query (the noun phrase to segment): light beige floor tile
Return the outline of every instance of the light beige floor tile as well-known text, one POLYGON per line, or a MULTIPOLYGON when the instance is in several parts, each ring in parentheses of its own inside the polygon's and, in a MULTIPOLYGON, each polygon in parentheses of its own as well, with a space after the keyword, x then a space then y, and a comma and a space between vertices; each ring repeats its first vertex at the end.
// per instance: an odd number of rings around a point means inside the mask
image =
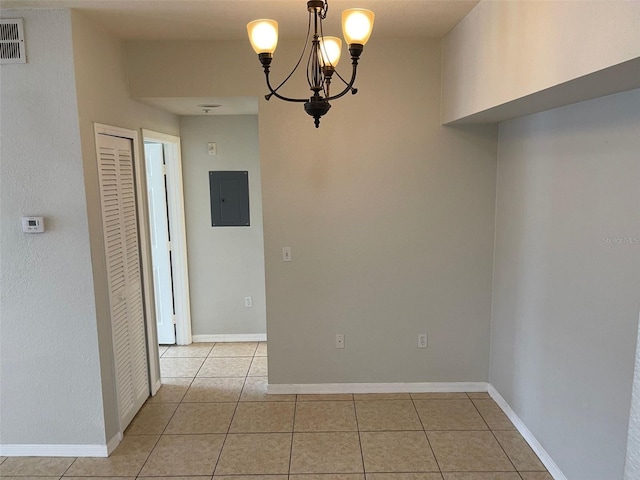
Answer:
POLYGON ((366 480, 442 480, 442 475, 439 473, 367 473, 366 480))
POLYGON ((468 399, 467 394, 463 392, 424 392, 422 393, 410 393, 411 397, 415 400, 420 400, 443 399, 468 399))
POLYGON ((161 377, 188 377, 193 378, 196 374, 204 362, 204 358, 165 358, 164 356, 160 359, 161 377))
POLYGON ((177 408, 179 403, 161 404, 162 403, 152 404, 149 403, 144 405, 136 415, 126 430, 127 434, 137 435, 142 434, 162 434, 177 408))
POLYGON ((467 396, 472 399, 491 399, 490 395, 486 392, 466 392, 467 396))
MULTIPOLYGON (((2 480, 58 480, 62 477, 58 476, 1 476, 2 480)), ((118 480, 135 480, 135 477, 118 477, 118 480)), ((109 478, 105 476, 105 480, 109 480, 109 478)))
POLYGON ((141 469, 159 438, 159 435, 125 435, 123 440, 112 454, 107 458, 78 458, 69 469, 66 474, 68 476, 135 476, 139 473, 141 469))
POLYGON ((289 432, 293 432, 294 412, 296 406, 294 402, 245 402, 238 404, 229 433, 268 433, 289 432))
POLYGON ((235 402, 239 399, 244 383, 244 378, 240 377, 217 378, 213 377, 198 377, 193 380, 182 402, 235 402))
POLYGON ((452 432, 438 431, 440 432, 427 432, 428 438, 441 470, 445 472, 506 472, 514 470, 513 466, 494 437, 492 433, 488 431, 452 432))
POLYGON ((361 432, 360 437, 366 472, 437 472, 439 469, 424 432, 412 431, 403 431, 399 432, 361 432))
POLYGON ((288 480, 288 475, 217 475, 213 477, 213 480, 288 480))
POLYGON ((267 343, 265 342, 260 342, 255 353, 255 356, 267 356, 268 350, 267 343))
POLYGON ((472 399, 473 402, 488 425, 491 430, 515 430, 515 428, 511 422, 496 403, 491 399, 472 399))
POLYGON ((451 472, 449 473, 443 473, 444 477, 444 480, 520 480, 518 473, 512 472, 451 472))
POLYGON ((247 402, 256 401, 262 402, 271 401, 296 401, 296 395, 281 394, 281 395, 267 394, 267 389, 268 381, 267 377, 247 377, 241 394, 240 401, 242 402, 249 401, 247 402))
POLYGON ((170 346, 163 355, 163 358, 173 357, 188 358, 200 358, 208 356, 214 345, 213 343, 192 343, 191 345, 183 346, 170 346))
POLYGON ((69 457, 10 457, 0 464, 0 477, 11 476, 62 476, 76 459, 69 457))
POLYGON ((170 345, 159 345, 159 349, 158 349, 160 358, 168 349, 170 345))
POLYGON ((247 374, 253 357, 209 357, 204 362, 197 376, 200 377, 245 377, 247 374))
POLYGON ((229 343, 218 343, 214 346, 209 355, 212 357, 252 357, 255 353, 258 346, 257 342, 231 342, 229 343))
POLYGON ((363 466, 358 433, 354 432, 336 432, 332 433, 294 433, 291 457, 291 473, 363 473, 363 466))
MULTIPOLYGON (((212 476, 206 475, 208 476, 173 476, 168 477, 166 476, 148 477, 144 477, 140 476, 136 478, 139 480, 211 480, 212 476)), ((75 479, 68 479, 71 480, 77 480, 75 479)), ((100 479, 94 479, 97 480, 102 480, 100 479)))
POLYGON ((365 480, 364 474, 306 474, 304 475, 290 475, 288 480, 365 480))
POLYGON ((236 405, 235 403, 184 403, 179 406, 167 427, 165 433, 168 434, 194 434, 217 433, 227 433, 236 405))
POLYGON ((520 474, 523 480, 553 480, 553 477, 547 472, 520 472, 520 474))
POLYGON ((141 472, 140 476, 185 476, 212 475, 225 437, 221 434, 208 434, 206 435, 163 435, 154 449, 141 472))
POLYGON ((147 403, 177 403, 181 402, 190 385, 192 380, 191 378, 179 377, 174 378, 168 377, 162 377, 162 385, 154 397, 148 398, 147 403))
POLYGON ((297 401, 301 402, 308 401, 353 401, 353 394, 297 394, 297 401))
POLYGON ((356 401, 356 411, 358 424, 360 431, 377 431, 400 430, 422 430, 422 426, 415 409, 412 401, 408 400, 388 400, 384 401, 356 401))
POLYGON ((253 377, 258 376, 263 377, 268 375, 267 357, 254 357, 249 370, 248 376, 253 377))
POLYGON ((0 464, 1 464, 5 461, 7 457, 1 456, 0 457, 0 464))
POLYGON ((358 431, 353 402, 335 401, 320 401, 318 402, 301 402, 297 404, 295 419, 294 431, 299 432, 358 431))
POLYGON ((473 404, 469 399, 441 399, 437 400, 415 400, 414 403, 425 430, 488 430, 487 426, 473 404))
POLYGON ((411 398, 410 393, 373 393, 369 394, 354 394, 354 400, 361 400, 365 401, 370 400, 410 400, 411 398))
POLYGON ((495 431, 494 434, 500 444, 518 471, 546 471, 544 466, 530 447, 518 431, 495 431))
POLYGON ((256 474, 284 474, 288 473, 291 444, 291 434, 273 433, 269 434, 229 434, 226 439, 222 453, 215 472, 216 475, 226 475, 241 474, 245 475, 256 474))
MULTIPOLYGON (((67 480, 135 480, 137 477, 104 477, 100 476, 78 477, 72 477, 64 476, 63 479, 67 480)), ((200 480, 204 480, 204 478, 210 478, 208 477, 200 477, 200 480)), ((33 477, 42 480, 44 477, 33 477)), ((19 478, 25 478, 23 477, 16 477, 19 478)), ((168 479, 162 479, 165 480, 170 480, 168 479)), ((5 478, 2 479, 5 480, 5 478)))

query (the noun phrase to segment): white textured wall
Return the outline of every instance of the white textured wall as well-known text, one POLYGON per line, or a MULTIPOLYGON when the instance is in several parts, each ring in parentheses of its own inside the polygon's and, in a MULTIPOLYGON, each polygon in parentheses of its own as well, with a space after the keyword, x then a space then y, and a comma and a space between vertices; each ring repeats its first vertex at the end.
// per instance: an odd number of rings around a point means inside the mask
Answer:
POLYGON ((500 124, 497 190, 497 206, 490 381, 541 443, 569 479, 591 480, 618 479, 623 477, 640 305, 640 161, 640 89, 517 119, 500 124))
MULTIPOLYGON (((518 105, 518 109, 536 111, 536 104, 545 102, 546 108, 561 105, 565 97, 580 95, 579 89, 584 89, 584 99, 611 93, 612 84, 619 83, 619 90, 629 89, 628 79, 614 76, 597 80, 589 79, 556 96, 549 89, 567 82, 640 57, 640 2, 632 0, 608 1, 530 1, 497 1, 483 0, 445 37, 443 45, 443 98, 442 121, 448 123, 532 95, 529 103, 523 102, 518 105)), ((516 116, 517 110, 508 112, 510 117, 516 116)), ((636 87, 639 68, 635 66, 636 87)))
POLYGON ((89 226, 100 353, 107 439, 111 439, 117 433, 117 412, 114 386, 112 337, 108 301, 107 280, 104 253, 94 129, 94 122, 136 130, 143 128, 173 135, 179 135, 179 125, 177 116, 156 109, 130 99, 127 78, 123 45, 118 39, 78 12, 72 11, 74 61, 77 95, 77 109, 79 121, 89 226))
POLYGON ((260 162, 258 138, 258 117, 254 115, 235 116, 186 116, 180 117, 186 228, 188 242, 190 298, 193 335, 230 334, 266 334, 264 251, 260 162), (249 174, 250 227, 211 227, 209 172, 215 170, 247 170, 249 174), (207 142, 216 142, 218 151, 216 156, 207 155, 207 142), (244 299, 247 295, 253 298, 253 308, 244 307, 244 299))
MULTIPOLYGON (((131 90, 138 96, 260 95, 259 126, 264 218, 267 324, 270 348, 269 367, 270 383, 470 381, 487 381, 488 368, 496 151, 496 128, 457 130, 440 126, 441 42, 421 39, 372 39, 361 57, 357 95, 337 100, 317 130, 300 105, 261 99, 265 91, 261 66, 246 41, 219 44, 134 42, 127 45, 131 90), (417 350, 417 333, 428 332, 431 344, 427 349, 417 350), (281 247, 292 246, 293 263, 281 262, 281 247), (336 333, 346 334, 346 349, 337 351, 334 346, 336 333)), ((272 69, 274 81, 286 75, 299 54, 299 42, 284 42, 278 48, 272 69)), ((306 95, 303 88, 287 88, 283 93, 306 95)), ((293 83, 303 87, 303 77, 293 83)))
POLYGON ((2 11, 3 18, 25 18, 25 26, 28 64, 0 65, 0 129, 1 133, 0 214, 0 347, 0 444, 105 444, 94 293, 92 286, 91 262, 74 76, 70 12, 61 10, 47 11, 2 11), (41 215, 45 217, 46 234, 26 235, 21 232, 20 219, 22 215, 41 215))
POLYGON ((624 476, 624 480, 632 480, 640 478, 640 327, 638 331, 635 365, 634 380, 633 386, 627 446, 625 467, 624 476))

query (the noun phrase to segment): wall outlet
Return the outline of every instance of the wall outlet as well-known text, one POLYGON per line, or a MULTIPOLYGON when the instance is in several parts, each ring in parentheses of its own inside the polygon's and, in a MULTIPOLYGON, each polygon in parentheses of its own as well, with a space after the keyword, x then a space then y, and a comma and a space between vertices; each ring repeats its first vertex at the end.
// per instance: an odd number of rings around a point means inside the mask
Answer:
POLYGON ((418 348, 427 348, 428 344, 427 338, 427 334, 425 333, 421 334, 418 334, 417 344, 418 348))
POLYGON ((248 297, 244 297, 244 301, 245 307, 252 307, 252 297, 250 296, 246 296, 248 297))
POLYGON ((335 341, 335 347, 338 349, 344 349, 345 347, 345 338, 344 334, 336 334, 335 341))

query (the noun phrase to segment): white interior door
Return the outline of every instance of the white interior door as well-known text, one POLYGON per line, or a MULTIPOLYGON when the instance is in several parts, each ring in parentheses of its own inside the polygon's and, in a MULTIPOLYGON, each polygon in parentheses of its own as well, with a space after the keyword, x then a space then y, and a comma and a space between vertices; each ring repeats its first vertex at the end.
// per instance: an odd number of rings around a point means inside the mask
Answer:
POLYGON ((148 371, 140 258, 138 223, 136 204, 132 140, 100 134, 96 138, 97 146, 103 229, 107 267, 110 309, 112 328, 118 408, 122 432, 142 406, 149 394, 148 371))
POLYGON ((150 229, 157 328, 158 340, 159 344, 174 344, 176 340, 174 322, 174 305, 171 264, 171 250, 167 206, 166 178, 163 144, 157 143, 145 143, 145 150, 148 194, 150 229))

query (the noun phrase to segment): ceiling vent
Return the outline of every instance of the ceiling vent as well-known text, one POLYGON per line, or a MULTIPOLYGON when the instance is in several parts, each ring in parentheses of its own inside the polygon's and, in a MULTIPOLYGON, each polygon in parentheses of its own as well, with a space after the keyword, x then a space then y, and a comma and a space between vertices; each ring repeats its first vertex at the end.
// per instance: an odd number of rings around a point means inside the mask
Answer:
POLYGON ((0 64, 19 63, 26 63, 26 56, 24 38, 23 19, 0 19, 0 64))

